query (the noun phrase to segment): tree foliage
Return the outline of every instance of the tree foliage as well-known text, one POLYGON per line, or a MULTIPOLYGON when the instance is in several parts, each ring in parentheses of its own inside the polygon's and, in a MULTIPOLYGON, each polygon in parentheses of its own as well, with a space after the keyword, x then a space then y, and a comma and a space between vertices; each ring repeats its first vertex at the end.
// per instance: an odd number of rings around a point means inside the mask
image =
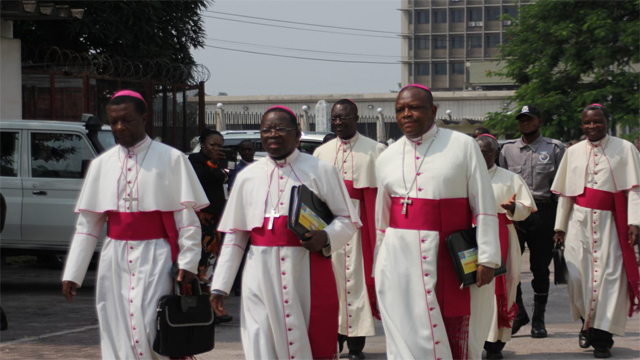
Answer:
POLYGON ((506 40, 501 49, 500 62, 505 65, 501 75, 513 79, 519 87, 512 99, 509 107, 499 112, 491 113, 487 124, 500 132, 514 134, 517 124, 514 114, 518 107, 527 104, 535 105, 541 110, 545 135, 565 140, 576 139, 580 134, 579 122, 581 109, 594 102, 604 105, 612 116, 611 127, 616 124, 638 126, 640 106, 639 84, 640 42, 640 1, 617 0, 613 1, 539 0, 520 7, 519 19, 512 19, 514 26, 506 32, 506 40))
POLYGON ((16 21, 14 29, 14 37, 20 38, 25 45, 34 47, 47 46, 54 46, 79 53, 107 54, 125 58, 131 61, 138 61, 163 59, 169 64, 177 63, 190 66, 195 62, 190 52, 191 48, 202 48, 205 43, 205 32, 201 12, 211 4, 211 0, 174 1, 63 1, 50 1, 58 5, 66 4, 75 9, 85 9, 83 18, 69 21, 16 21))

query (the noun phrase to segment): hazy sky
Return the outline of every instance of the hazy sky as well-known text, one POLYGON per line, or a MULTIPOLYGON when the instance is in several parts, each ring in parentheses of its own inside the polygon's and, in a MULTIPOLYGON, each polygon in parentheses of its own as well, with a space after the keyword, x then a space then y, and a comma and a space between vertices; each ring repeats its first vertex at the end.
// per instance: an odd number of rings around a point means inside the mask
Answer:
MULTIPOLYGON (((234 20, 230 21, 213 18, 205 18, 207 45, 232 49, 288 56, 346 61, 395 63, 400 59, 400 38, 393 34, 400 33, 400 0, 344 0, 340 1, 296 0, 224 1, 218 0, 207 10, 241 15, 245 17, 205 12, 204 15, 234 20), (389 33, 359 32, 341 29, 294 24, 290 22, 383 31, 389 33), (366 35, 362 36, 305 31, 301 28, 308 29, 366 35), (338 53, 332 54, 278 49, 273 47, 300 49, 338 53), (299 28, 289 29, 243 23, 239 21, 299 28), (281 20, 276 22, 249 18, 245 16, 281 20), (370 56, 351 55, 349 54, 365 54, 370 56)), ((373 64, 326 62, 278 57, 238 52, 207 47, 193 52, 196 61, 206 66, 212 74, 206 85, 206 93, 212 96, 224 91, 230 95, 261 95, 388 92, 400 83, 400 64, 373 64)))

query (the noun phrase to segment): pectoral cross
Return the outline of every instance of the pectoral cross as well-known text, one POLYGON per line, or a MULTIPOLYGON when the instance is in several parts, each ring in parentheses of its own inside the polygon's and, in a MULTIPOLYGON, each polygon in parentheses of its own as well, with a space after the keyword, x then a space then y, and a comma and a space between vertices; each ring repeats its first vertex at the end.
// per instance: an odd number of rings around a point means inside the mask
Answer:
POLYGON ((399 201, 403 204, 403 208, 401 214, 405 215, 407 212, 407 205, 408 205, 412 204, 412 200, 409 200, 409 198, 408 194, 406 194, 404 199, 403 199, 399 201))
POLYGON ((129 196, 131 197, 126 197, 122 199, 126 202, 128 201, 129 202, 128 207, 128 208, 132 208, 132 205, 133 201, 138 201, 138 198, 136 198, 129 196))
POLYGON ((281 215, 276 212, 275 208, 273 208, 271 212, 271 213, 266 215, 269 219, 268 228, 270 231, 273 227, 273 225, 274 219, 279 217, 281 215))

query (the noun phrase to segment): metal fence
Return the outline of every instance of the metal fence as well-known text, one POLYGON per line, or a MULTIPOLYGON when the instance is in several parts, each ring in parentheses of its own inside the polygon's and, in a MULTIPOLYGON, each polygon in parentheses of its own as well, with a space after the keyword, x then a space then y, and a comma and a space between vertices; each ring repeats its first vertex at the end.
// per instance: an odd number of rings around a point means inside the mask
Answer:
MULTIPOLYGON (((224 111, 218 112, 214 111, 210 111, 205 114, 205 126, 208 128, 215 128, 220 114, 222 115, 227 130, 255 130, 259 129, 261 120, 263 113, 236 112, 228 112, 224 111)), ((377 116, 360 116, 358 124, 358 131, 362 134, 373 139, 377 138, 377 116)), ((397 125, 395 116, 383 116, 387 138, 398 139, 403 135, 397 125)), ((315 114, 306 114, 309 125, 309 131, 316 131, 316 121, 315 114)), ((297 114, 299 119, 305 114, 297 114)))

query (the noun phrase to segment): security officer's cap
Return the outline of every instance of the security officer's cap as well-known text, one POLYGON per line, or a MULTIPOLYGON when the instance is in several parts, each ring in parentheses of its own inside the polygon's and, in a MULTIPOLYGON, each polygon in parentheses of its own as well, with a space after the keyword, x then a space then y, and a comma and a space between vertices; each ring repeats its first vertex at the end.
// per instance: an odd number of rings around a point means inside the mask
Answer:
POLYGON ((531 105, 524 105, 521 109, 519 114, 516 117, 516 119, 520 119, 522 116, 526 115, 537 118, 540 118, 540 111, 535 106, 531 105))

